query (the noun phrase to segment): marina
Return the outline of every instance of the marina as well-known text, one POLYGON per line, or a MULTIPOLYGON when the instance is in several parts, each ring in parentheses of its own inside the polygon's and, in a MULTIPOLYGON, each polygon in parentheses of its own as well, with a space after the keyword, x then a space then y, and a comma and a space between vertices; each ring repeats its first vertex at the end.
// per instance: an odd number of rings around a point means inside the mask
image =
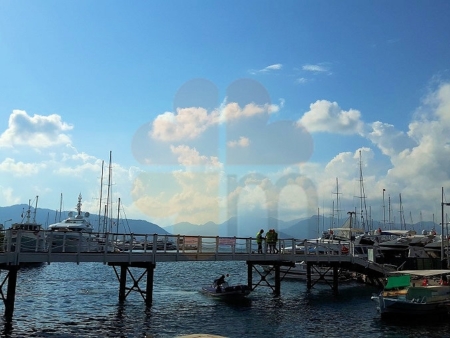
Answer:
POLYGON ((411 320, 394 322, 381 320, 370 295, 380 289, 373 286, 354 282, 340 286, 340 293, 334 297, 328 285, 316 284, 312 292, 308 291, 305 283, 296 281, 284 281, 281 296, 274 297, 269 288, 257 288, 248 297, 248 302, 238 304, 219 301, 202 293, 200 287, 222 273, 230 273, 230 283, 235 284, 246 281, 247 275, 244 263, 236 261, 215 262, 211 261, 195 262, 166 262, 158 263, 155 273, 153 304, 151 308, 146 308, 139 293, 132 293, 122 305, 117 299, 117 280, 110 266, 96 263, 69 264, 65 263, 53 263, 31 268, 24 268, 18 276, 15 313, 12 323, 8 326, 4 318, 0 318, 3 325, 2 335, 13 338, 30 337, 130 337, 174 338, 183 335, 212 334, 229 338, 281 337, 285 338, 308 337, 416 337, 445 337, 450 329, 449 321, 411 320))

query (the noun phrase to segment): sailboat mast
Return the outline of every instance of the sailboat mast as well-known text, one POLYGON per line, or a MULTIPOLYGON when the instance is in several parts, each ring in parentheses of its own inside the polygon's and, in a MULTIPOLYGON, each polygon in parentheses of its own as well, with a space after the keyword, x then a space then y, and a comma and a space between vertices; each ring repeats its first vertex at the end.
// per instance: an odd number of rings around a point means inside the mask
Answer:
POLYGON ((111 201, 112 197, 111 178, 112 173, 111 172, 111 150, 110 152, 109 164, 108 177, 107 196, 106 200, 105 213, 105 225, 107 226, 108 221, 108 217, 110 218, 110 222, 109 231, 113 230, 112 229, 112 205, 111 201), (109 208, 111 208, 111 213, 109 209, 109 208))
POLYGON ((386 229, 386 216, 385 199, 385 190, 383 187, 383 229, 386 229))
POLYGON ((336 178, 336 209, 334 206, 334 201, 333 204, 333 210, 332 214, 333 222, 334 223, 335 212, 336 210, 337 223, 336 223, 338 228, 340 224, 340 211, 341 213, 339 202, 339 195, 340 195, 339 191, 338 178, 336 178))
POLYGON ((122 199, 118 198, 118 202, 117 217, 116 230, 117 235, 118 233, 119 224, 120 212, 120 202, 121 200, 122 199))
POLYGON ((36 196, 35 209, 34 207, 33 216, 32 222, 35 223, 36 223, 36 213, 38 202, 38 196, 36 196))
POLYGON ((402 229, 406 230, 406 225, 404 224, 403 209, 402 205, 401 192, 399 195, 400 211, 399 210, 400 221, 400 229, 402 229))
POLYGON ((108 181, 108 194, 109 198, 108 200, 108 204, 110 208, 110 230, 112 233, 112 227, 113 221, 112 217, 113 213, 112 192, 112 151, 110 151, 109 165, 109 169, 108 176, 109 176, 108 181))
POLYGON ((100 229, 101 223, 102 204, 102 199, 103 183, 104 165, 104 161, 102 161, 101 177, 100 182, 100 191, 99 204, 98 223, 98 230, 102 232, 106 232, 106 230, 103 226, 103 229, 100 229))
POLYGON ((61 221, 62 205, 63 201, 62 203, 63 199, 63 195, 61 192, 60 198, 60 202, 59 217, 59 221, 58 219, 59 223, 61 221))
POLYGON ((367 212, 365 192, 363 180, 362 165, 361 150, 359 151, 359 155, 360 161, 359 161, 360 181, 360 208, 361 214, 360 212, 361 222, 361 226, 363 230, 367 230, 365 228, 365 222, 367 219, 367 212))

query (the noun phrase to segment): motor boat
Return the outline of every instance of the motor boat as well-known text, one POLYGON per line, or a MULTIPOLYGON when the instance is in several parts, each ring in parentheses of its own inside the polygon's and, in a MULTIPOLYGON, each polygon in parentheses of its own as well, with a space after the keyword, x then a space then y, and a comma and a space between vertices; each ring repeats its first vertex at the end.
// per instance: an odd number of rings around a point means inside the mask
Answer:
POLYGON ((447 282, 443 283, 443 280, 447 281, 450 270, 405 270, 393 272, 387 278, 387 282, 383 290, 379 294, 375 294, 370 298, 377 303, 377 309, 383 318, 398 318, 402 316, 406 316, 406 318, 418 318, 444 316, 448 316, 448 312, 450 304, 450 287, 447 282), (440 282, 432 278, 439 275, 442 277, 440 282))
POLYGON ((218 285, 216 281, 210 285, 202 287, 202 292, 214 298, 222 299, 227 300, 237 300, 242 299, 250 294, 251 290, 247 285, 241 284, 233 285, 229 285, 228 282, 224 282, 218 285))

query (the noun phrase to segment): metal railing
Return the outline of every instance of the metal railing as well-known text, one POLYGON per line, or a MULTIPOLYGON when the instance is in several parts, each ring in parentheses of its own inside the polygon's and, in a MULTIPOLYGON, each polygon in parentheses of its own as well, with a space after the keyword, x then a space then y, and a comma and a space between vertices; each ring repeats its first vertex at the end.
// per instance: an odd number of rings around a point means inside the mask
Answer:
POLYGON ((135 261, 181 260, 209 260, 213 259, 230 260, 285 260, 296 261, 308 259, 327 260, 349 260, 350 253, 345 243, 323 243, 319 241, 315 242, 297 239, 279 239, 276 244, 277 253, 269 253, 267 245, 263 245, 263 253, 258 253, 256 238, 176 235, 142 234, 122 234, 68 231, 57 231, 43 230, 39 231, 15 230, 8 229, 0 231, 0 263, 15 264, 22 262, 38 261, 43 262, 62 261, 98 261, 101 256, 103 262, 123 260, 125 256, 128 262, 135 261))

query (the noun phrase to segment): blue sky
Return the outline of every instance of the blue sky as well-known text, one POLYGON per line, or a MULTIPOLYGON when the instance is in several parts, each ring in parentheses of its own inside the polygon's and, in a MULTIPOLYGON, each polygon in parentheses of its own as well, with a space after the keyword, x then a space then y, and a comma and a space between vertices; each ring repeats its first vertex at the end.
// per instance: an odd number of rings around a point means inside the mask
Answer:
POLYGON ((39 195, 39 206, 58 210, 62 193, 64 209, 74 209, 79 192, 83 195, 84 209, 98 213, 102 160, 106 169, 112 151, 112 204, 115 211, 119 198, 126 217, 145 219, 163 226, 185 221, 200 224, 210 221, 221 222, 231 216, 248 214, 267 215, 289 220, 317 213, 329 216, 338 208, 343 215, 361 207, 360 163, 363 171, 365 200, 372 218, 383 221, 390 200, 392 221, 401 219, 399 200, 401 194, 403 215, 407 223, 440 217, 441 187, 450 192, 450 75, 450 3, 446 1, 156 1, 99 1, 4 1, 0 2, 0 205, 25 203, 39 195))

